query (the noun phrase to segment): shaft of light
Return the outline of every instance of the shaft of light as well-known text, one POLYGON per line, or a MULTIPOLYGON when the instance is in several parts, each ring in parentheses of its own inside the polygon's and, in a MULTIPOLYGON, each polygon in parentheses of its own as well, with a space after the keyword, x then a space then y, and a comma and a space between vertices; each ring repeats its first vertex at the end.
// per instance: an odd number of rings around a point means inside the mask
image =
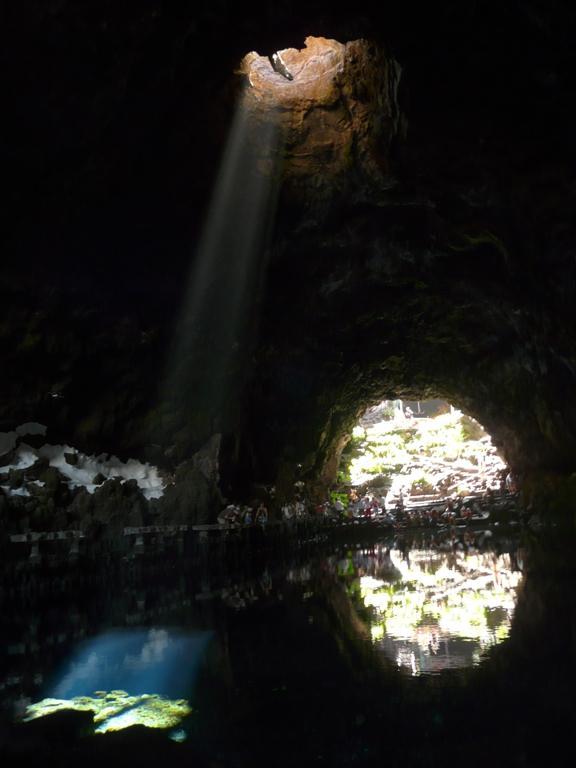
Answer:
POLYGON ((256 307, 263 280, 265 243, 275 209, 278 185, 279 129, 273 112, 267 122, 253 120, 245 100, 241 98, 234 118, 203 233, 197 249, 172 353, 165 389, 165 401, 178 419, 191 409, 204 409, 217 418, 231 398, 232 391, 242 377, 254 330, 256 307))

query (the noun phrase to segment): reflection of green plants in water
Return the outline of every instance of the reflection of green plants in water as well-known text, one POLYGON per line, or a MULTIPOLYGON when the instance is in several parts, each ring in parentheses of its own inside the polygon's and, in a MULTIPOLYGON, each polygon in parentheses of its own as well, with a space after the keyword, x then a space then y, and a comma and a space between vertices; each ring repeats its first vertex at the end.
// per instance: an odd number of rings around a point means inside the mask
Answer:
POLYGON ((477 556, 465 558, 449 568, 447 559, 429 558, 408 566, 396 552, 396 566, 404 572, 402 580, 393 584, 369 577, 359 578, 361 603, 371 609, 371 634, 375 641, 385 636, 417 643, 427 652, 431 634, 476 640, 482 650, 501 641, 508 636, 515 600, 515 593, 520 577, 519 573, 510 571, 509 563, 502 556, 497 563, 498 579, 494 578, 494 563, 477 556), (430 559, 435 567, 430 567, 430 559))
POLYGON ((135 725, 142 725, 152 728, 168 729, 174 727, 193 711, 186 700, 170 700, 154 694, 131 695, 124 691, 117 690, 112 692, 98 691, 92 696, 79 696, 68 700, 48 698, 29 706, 26 711, 24 720, 33 720, 60 710, 90 711, 94 713, 94 721, 97 725, 96 733, 119 730, 135 725))
MULTIPOLYGON (((338 568, 338 574, 341 576, 354 576, 356 572, 353 560, 351 554, 348 554, 346 558, 340 561, 338 568)), ((356 579, 353 583, 359 587, 359 583, 356 579)))
POLYGON ((490 644, 490 636, 499 629, 505 630, 499 634, 506 637, 509 629, 509 616, 507 612, 496 625, 490 627, 487 621, 486 606, 496 598, 492 590, 468 590, 452 595, 444 601, 437 602, 421 592, 408 590, 394 598, 384 610, 375 610, 374 617, 377 622, 382 622, 386 631, 390 634, 409 638, 420 626, 428 623, 432 619, 438 623, 439 627, 451 635, 486 640, 486 644, 490 644))

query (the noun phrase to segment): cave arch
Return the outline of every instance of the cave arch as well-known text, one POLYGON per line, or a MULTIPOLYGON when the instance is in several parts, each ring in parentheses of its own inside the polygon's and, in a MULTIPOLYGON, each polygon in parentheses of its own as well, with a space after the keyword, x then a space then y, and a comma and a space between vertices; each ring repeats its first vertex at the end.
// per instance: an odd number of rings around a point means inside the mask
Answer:
MULTIPOLYGON (((503 490, 508 471, 491 438, 481 424, 447 402, 439 400, 411 401, 396 399, 383 401, 364 413, 354 428, 350 441, 343 450, 337 477, 336 492, 348 494, 352 491, 375 498, 388 509, 396 508, 398 504, 418 504, 425 497, 429 502, 458 497, 476 496, 503 490)), ((506 486, 507 490, 517 490, 511 477, 506 486)))
POLYGON ((67 4, 56 14, 14 15, 5 30, 7 61, 27 87, 11 89, 6 121, 13 147, 6 172, 10 201, 3 218, 2 302, 6 317, 0 336, 5 370, 0 407, 0 428, 7 430, 30 419, 49 424, 53 438, 93 452, 114 451, 124 457, 149 457, 171 468, 223 432, 222 463, 241 467, 227 474, 270 483, 301 468, 311 481, 328 477, 340 443, 361 409, 385 396, 442 396, 476 417, 494 436, 514 470, 528 474, 552 470, 568 476, 576 470, 574 186, 574 82, 570 78, 572 18, 556 3, 531 15, 490 2, 454 12, 456 3, 424 10, 411 3, 353 13, 322 2, 300 13, 290 7, 232 6, 217 15, 212 8, 129 12, 108 7, 98 24, 86 24, 82 5, 67 4), (352 164, 338 181, 337 195, 320 168, 299 191, 307 206, 283 210, 271 251, 258 336, 234 423, 218 424, 200 409, 180 414, 162 440, 155 438, 158 415, 157 371, 170 338, 185 279, 229 121, 234 68, 248 49, 264 53, 301 43, 310 32, 347 43, 369 36, 402 66, 403 106, 388 112, 396 132, 380 131, 369 165, 383 172, 385 183, 373 184, 352 164), (307 205, 318 196, 325 202, 322 218, 307 205))
MULTIPOLYGON (((498 239, 485 237, 453 240, 454 234, 439 237, 438 222, 426 207, 391 207, 386 210, 372 208, 358 212, 338 228, 313 236, 309 232, 282 242, 271 268, 250 407, 249 437, 256 474, 263 478, 304 476, 312 482, 327 485, 334 479, 341 449, 358 416, 369 406, 387 398, 443 398, 478 420, 490 433, 508 464, 519 476, 548 469, 573 468, 575 412, 565 398, 571 377, 565 364, 546 342, 551 332, 531 310, 531 284, 521 280, 498 239), (256 414, 266 414, 260 425, 256 414)), ((558 337, 565 337, 565 330, 557 326, 558 337)))

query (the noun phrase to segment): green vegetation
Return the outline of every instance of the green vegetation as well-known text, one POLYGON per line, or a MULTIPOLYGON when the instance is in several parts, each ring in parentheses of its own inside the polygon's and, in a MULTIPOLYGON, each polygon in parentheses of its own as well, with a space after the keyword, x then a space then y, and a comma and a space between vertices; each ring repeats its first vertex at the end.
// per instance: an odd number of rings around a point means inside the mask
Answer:
MULTIPOLYGON (((490 439, 480 424, 470 417, 456 410, 449 413, 443 413, 433 418, 386 418, 368 427, 357 426, 343 455, 338 478, 339 482, 359 485, 378 479, 382 486, 392 482, 393 478, 401 474, 410 479, 412 494, 430 494, 436 491, 439 474, 450 472, 458 466, 466 472, 478 473, 479 468, 484 468, 487 455, 494 452, 490 439)), ((468 477, 459 477, 458 493, 465 494, 470 491, 468 477)))
POLYGON ((460 419, 461 423, 462 439, 466 441, 470 440, 474 441, 482 439, 486 434, 481 425, 469 416, 463 414, 460 419))
POLYGON ((353 462, 363 455, 365 448, 365 443, 367 436, 366 430, 361 427, 356 427, 353 432, 352 436, 345 448, 342 455, 340 466, 337 477, 338 484, 348 484, 352 483, 351 472, 352 461, 353 462))
POLYGON ((434 486, 432 482, 424 475, 423 476, 412 481, 412 491, 424 494, 428 494, 434 492, 434 486))

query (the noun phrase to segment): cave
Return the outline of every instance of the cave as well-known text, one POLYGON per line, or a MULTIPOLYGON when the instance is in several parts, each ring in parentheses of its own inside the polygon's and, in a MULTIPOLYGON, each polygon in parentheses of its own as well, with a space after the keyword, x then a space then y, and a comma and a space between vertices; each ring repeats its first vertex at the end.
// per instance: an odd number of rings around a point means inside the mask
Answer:
MULTIPOLYGON (((0 31, 5 88, 0 128, 5 201, 0 218, 2 261, 0 268, 0 530, 3 552, 34 531, 81 531, 113 551, 128 529, 163 538, 153 526, 214 526, 227 504, 268 503, 272 520, 297 493, 321 503, 336 483, 341 457, 362 414, 383 400, 445 400, 483 425, 518 484, 522 519, 573 536, 576 493, 575 179, 573 41, 576 13, 568 2, 470 0, 427 5, 357 3, 347 10, 322 0, 299 7, 294 2, 106 3, 39 0, 5 9, 0 31)), ((349 658, 359 652, 350 640, 349 658)))
POLYGON ((350 18, 318 3, 302 19, 288 12, 207 12, 201 19, 157 9, 84 18, 79 10, 39 6, 29 28, 16 11, 9 20, 5 51, 13 77, 5 132, 10 199, 3 216, 3 376, 0 425, 7 432, 28 421, 47 425, 50 442, 150 461, 172 472, 216 439, 220 479, 224 495, 248 494, 255 483, 286 484, 298 465, 309 483, 330 483, 339 449, 361 410, 385 397, 443 397, 477 418, 489 429, 531 498, 552 487, 570 495, 576 433, 571 297, 575 279, 570 237, 571 149, 570 86, 565 48, 551 42, 567 28, 565 16, 507 9, 492 30, 493 9, 428 11, 418 23, 435 31, 430 38, 412 29, 409 10, 350 18), (238 99, 245 99, 252 123, 277 121, 282 138, 275 151, 279 190, 253 296, 245 354, 230 366, 235 389, 225 411, 209 404, 211 385, 189 370, 180 388, 191 394, 163 409, 163 380, 198 243, 238 99), (274 71, 268 57, 278 49, 296 76, 291 82, 274 71), (205 66, 207 39, 219 41, 205 66))

